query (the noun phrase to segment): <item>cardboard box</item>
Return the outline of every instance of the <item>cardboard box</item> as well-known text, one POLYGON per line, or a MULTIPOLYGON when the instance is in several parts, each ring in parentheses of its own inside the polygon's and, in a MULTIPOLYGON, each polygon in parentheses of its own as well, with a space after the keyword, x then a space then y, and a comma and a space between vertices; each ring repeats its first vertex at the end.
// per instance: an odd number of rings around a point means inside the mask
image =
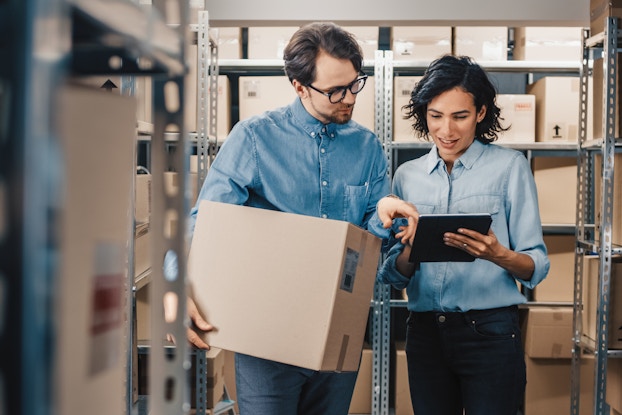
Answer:
POLYGON ((217 40, 218 50, 218 60, 238 59, 242 59, 242 29, 239 27, 218 27, 216 28, 210 28, 210 34, 214 34, 217 40))
POLYGON ((151 318, 149 290, 149 285, 146 285, 136 291, 135 299, 136 305, 136 317, 137 339, 139 341, 151 340, 151 318))
POLYGON ((606 402, 610 405, 612 415, 622 412, 622 359, 616 358, 609 358, 607 362, 607 372, 606 395, 606 402))
POLYGON ((608 17, 622 18, 622 0, 590 0, 590 28, 592 36, 604 31, 605 22, 608 17))
POLYGON ((537 157, 532 160, 534 178, 537 189, 540 214, 541 220, 543 224, 576 224, 577 162, 576 157, 537 157))
POLYGON ((452 27, 438 26, 415 27, 411 26, 397 26, 392 28, 391 48, 393 52, 393 56, 394 60, 402 60, 423 61, 437 59, 443 55, 452 53, 452 27))
POLYGON ((404 119, 405 112, 402 108, 409 103, 412 91, 416 84, 421 80, 422 76, 395 76, 393 82, 394 82, 393 117, 393 141, 420 141, 421 139, 415 132, 412 127, 413 119, 404 119))
POLYGON ((379 27, 375 26, 342 26, 342 28, 353 34, 358 42, 362 50, 364 60, 374 60, 376 50, 378 50, 378 45, 379 27))
MULTIPOLYGON (((524 415, 536 415, 569 414, 571 403, 571 359, 537 359, 526 356, 527 381, 524 404, 524 415)), ((590 356, 583 356, 581 361, 579 415, 593 415, 594 368, 594 359, 590 356)))
POLYGON ((373 352, 371 348, 366 344, 363 349, 360 366, 356 382, 349 409, 349 414, 371 414, 372 392, 372 374, 373 352))
POLYGON ((414 415, 410 394, 408 375, 407 361, 404 342, 395 342, 395 372, 394 389, 395 415, 414 415))
POLYGON ((524 324, 526 328, 523 330, 526 355, 535 359, 539 358, 549 359, 553 358, 557 359, 568 358, 572 357, 573 341, 573 311, 572 307, 555 307, 533 306, 528 309, 527 315, 524 324))
MULTIPOLYGON (((622 245, 622 217, 618 212, 622 212, 622 189, 619 187, 622 182, 622 154, 614 153, 614 169, 612 177, 613 195, 613 200, 610 201, 612 214, 610 219, 611 221, 611 243, 615 245, 622 245)), ((602 161, 602 155, 596 152, 594 155, 593 172, 594 185, 593 190, 595 223, 596 225, 595 240, 600 240, 600 233, 602 226, 602 217, 601 213, 602 205, 602 188, 603 184, 602 161)))
POLYGON ((135 278, 146 272, 151 268, 151 236, 149 232, 149 223, 136 224, 134 244, 134 276, 135 278))
MULTIPOLYGON (((584 256, 584 262, 583 285, 583 309, 582 316, 583 336, 585 340, 593 345, 596 343, 597 321, 597 311, 599 307, 598 290, 600 282, 599 271, 599 260, 597 256, 584 256)), ((622 260, 618 258, 611 261, 611 268, 609 283, 609 293, 608 297, 609 301, 608 328, 608 349, 622 349, 622 282, 619 281, 622 276, 622 260)))
POLYGON ((282 27, 248 27, 248 59, 283 59, 283 55, 284 49, 293 35, 300 27, 295 26, 286 26, 282 27))
POLYGON ((497 105, 501 110, 501 116, 503 119, 501 122, 503 127, 511 127, 508 131, 500 132, 498 142, 509 142, 530 143, 535 142, 535 129, 536 109, 535 96, 527 94, 497 94, 496 101, 497 105))
MULTIPOLYGON (((587 104, 593 107, 593 137, 596 139, 602 139, 605 135, 603 118, 604 108, 604 94, 607 78, 604 77, 603 58, 593 60, 592 81, 593 85, 592 92, 592 101, 587 104)), ((616 79, 616 90, 612 92, 615 102, 613 106, 614 115, 614 128, 612 134, 616 137, 620 137, 622 132, 620 122, 622 115, 622 107, 620 104, 620 98, 621 92, 620 84, 622 69, 622 65, 618 65, 615 75, 616 79)))
POLYGON ((255 115, 259 115, 265 111, 272 110, 292 103, 296 97, 295 89, 284 74, 283 76, 239 76, 239 119, 243 120, 255 115))
POLYGON ((147 223, 150 221, 151 207, 151 190, 152 178, 151 174, 137 174, 135 177, 135 193, 134 204, 135 212, 134 216, 137 223, 147 223))
POLYGON ((372 131, 375 131, 375 79, 373 76, 369 76, 367 80, 364 88, 356 97, 355 105, 353 110, 352 119, 358 123, 366 127, 372 131))
POLYGON ((572 302, 574 298, 574 273, 575 251, 575 235, 545 235, 544 239, 547 249, 548 257, 550 261, 550 269, 548 275, 542 282, 537 285, 533 291, 533 300, 545 302, 572 302))
POLYGON ((564 61, 581 62, 583 57, 582 38, 583 28, 579 27, 517 27, 515 30, 515 44, 513 56, 515 60, 542 61, 564 61))
POLYGON ((125 412, 128 395, 127 386, 129 334, 130 295, 128 259, 129 255, 128 246, 133 234, 133 182, 135 174, 136 102, 135 98, 100 92, 78 86, 61 86, 55 97, 54 108, 56 131, 64 157, 59 176, 63 186, 60 198, 57 234, 59 247, 57 279, 54 288, 56 295, 49 299, 54 302, 55 335, 49 349, 51 354, 53 371, 50 385, 54 385, 54 412, 65 415, 82 415, 87 407, 93 415, 119 414, 125 412))
MULTIPOLYGON (((209 350, 205 351, 205 383, 204 387, 205 391, 205 408, 214 408, 217 403, 221 401, 224 393, 225 377, 224 379, 225 363, 225 351, 212 346, 209 350)), ((195 362, 193 356, 193 366, 190 371, 191 375, 190 391, 191 391, 190 399, 191 407, 196 409, 197 378, 194 374, 196 369, 194 366, 195 362)))
MULTIPOLYGON (((547 76, 540 79, 534 83, 527 86, 527 92, 535 96, 536 106, 536 141, 541 142, 556 141, 578 143, 579 128, 580 79, 576 77, 547 76)), ((588 105, 588 125, 590 117, 592 107, 588 105)), ((586 132, 592 130, 589 125, 586 132)))
POLYGON ((454 28, 453 41, 453 53, 457 56, 463 55, 472 57, 476 61, 506 61, 508 53, 508 27, 476 27, 462 26, 454 28))
POLYGON ((207 337, 207 342, 216 347, 316 370, 329 371, 354 371, 358 369, 379 257, 380 240, 369 233, 347 222, 207 201, 203 201, 200 206, 191 248, 188 268, 191 291, 199 310, 218 329, 207 337), (245 235, 235 241, 235 250, 225 243, 233 235, 245 235))

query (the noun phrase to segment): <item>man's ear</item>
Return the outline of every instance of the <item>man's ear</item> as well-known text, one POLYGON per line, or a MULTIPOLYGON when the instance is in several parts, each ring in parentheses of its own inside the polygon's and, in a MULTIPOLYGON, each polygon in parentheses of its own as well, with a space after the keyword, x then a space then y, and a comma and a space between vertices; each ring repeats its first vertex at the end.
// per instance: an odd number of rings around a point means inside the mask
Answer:
POLYGON ((295 79, 291 82, 294 88, 296 93, 299 97, 303 99, 307 97, 309 93, 308 88, 295 79))

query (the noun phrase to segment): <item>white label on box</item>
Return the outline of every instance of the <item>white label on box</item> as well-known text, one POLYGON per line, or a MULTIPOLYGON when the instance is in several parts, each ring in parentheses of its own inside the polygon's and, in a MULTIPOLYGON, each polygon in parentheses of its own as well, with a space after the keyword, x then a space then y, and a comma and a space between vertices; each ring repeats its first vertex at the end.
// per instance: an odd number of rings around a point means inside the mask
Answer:
POLYGON ((253 80, 249 81, 244 81, 243 86, 243 91, 244 97, 251 99, 259 98, 261 97, 259 83, 260 82, 253 80))
POLYGON ((359 253, 350 248, 347 248, 345 261, 344 268, 340 288, 351 293, 353 290, 355 280, 356 272, 358 266, 359 258, 359 253))

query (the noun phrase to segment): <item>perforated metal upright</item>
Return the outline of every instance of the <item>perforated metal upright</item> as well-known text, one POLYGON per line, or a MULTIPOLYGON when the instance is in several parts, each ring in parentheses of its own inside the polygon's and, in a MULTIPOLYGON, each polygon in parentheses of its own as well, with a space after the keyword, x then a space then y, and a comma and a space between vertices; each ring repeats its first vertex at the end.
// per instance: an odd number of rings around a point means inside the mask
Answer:
POLYGON ((610 303, 610 291, 612 271, 612 254, 620 254, 620 249, 612 247, 612 225, 613 211, 615 135, 616 112, 618 39, 618 18, 605 18, 604 32, 588 39, 589 31, 584 31, 584 48, 580 98, 580 135, 578 159, 577 218, 577 245, 575 255, 575 279, 573 309, 573 353, 571 365, 571 414, 576 415, 580 414, 580 385, 581 359, 583 351, 593 352, 595 361, 594 382, 593 415, 603 415, 611 413, 606 400, 607 364, 609 357, 619 357, 619 354, 608 349, 608 339, 610 303), (597 136, 597 143, 589 143, 586 139, 588 95, 587 90, 589 72, 590 54, 591 49, 599 49, 602 44, 604 85, 594 85, 595 88, 603 88, 602 138, 597 136), (596 318, 596 338, 594 346, 585 342, 582 324, 584 280, 583 269, 584 255, 591 252, 598 254, 599 262, 598 271, 598 288, 596 318), (600 212, 593 212, 594 192, 594 155, 600 153, 602 157, 602 166, 600 212), (599 225, 595 226, 595 213, 600 217, 599 225))

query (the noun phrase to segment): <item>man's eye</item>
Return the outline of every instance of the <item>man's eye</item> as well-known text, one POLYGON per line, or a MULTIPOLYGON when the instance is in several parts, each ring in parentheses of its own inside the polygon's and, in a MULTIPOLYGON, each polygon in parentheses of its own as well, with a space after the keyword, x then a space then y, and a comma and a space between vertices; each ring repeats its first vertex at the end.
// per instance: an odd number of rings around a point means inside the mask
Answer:
POLYGON ((328 91, 329 94, 334 94, 342 92, 346 88, 342 87, 337 87, 339 88, 335 88, 328 91))

